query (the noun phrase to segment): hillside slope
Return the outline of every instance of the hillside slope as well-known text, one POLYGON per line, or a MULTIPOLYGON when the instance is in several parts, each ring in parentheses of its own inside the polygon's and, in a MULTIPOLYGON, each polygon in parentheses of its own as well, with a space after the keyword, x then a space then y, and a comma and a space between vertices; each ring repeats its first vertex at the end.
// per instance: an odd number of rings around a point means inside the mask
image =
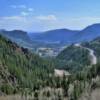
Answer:
POLYGON ((79 97, 84 93, 85 89, 91 90, 92 89, 100 87, 100 79, 98 82, 92 81, 96 79, 96 77, 100 77, 100 64, 94 65, 90 67, 86 67, 88 66, 86 65, 90 63, 88 57, 89 52, 85 49, 72 45, 67 48, 63 51, 62 50, 61 56, 59 53, 58 57, 61 61, 65 61, 64 63, 66 66, 66 62, 69 61, 73 64, 73 68, 69 64, 70 70, 74 71, 77 69, 78 72, 77 73, 73 73, 69 76, 62 75, 64 76, 62 78, 54 76, 54 66, 52 62, 43 59, 34 54, 30 53, 27 49, 20 47, 14 43, 7 39, 0 36, 0 95, 4 95, 2 96, 0 96, 0 99, 2 100, 3 97, 4 100, 8 99, 9 100, 17 98, 18 99, 19 97, 19 100, 31 100, 26 98, 31 97, 32 100, 41 100, 68 100, 66 99, 70 98, 70 100, 78 100, 79 97), (75 66, 74 61, 76 62, 80 62, 75 65, 77 65, 78 66, 77 68, 74 69, 75 66), (78 69, 79 66, 79 64, 80 63, 82 63, 82 68, 78 69), (8 95, 9 96, 5 96, 7 93, 8 95), (9 94, 12 94, 11 97, 9 94), (67 51, 67 55, 65 55, 66 53, 67 51), (68 55, 69 53, 69 57, 68 55))
POLYGON ((90 41, 100 36, 100 24, 98 23, 99 24, 94 24, 87 27, 79 32, 75 35, 73 36, 75 37, 73 37, 76 42, 83 42, 90 41))
POLYGON ((20 30, 7 31, 5 30, 0 30, 0 34, 1 34, 11 39, 16 39, 24 41, 30 42, 30 39, 27 33, 27 32, 20 30))
POLYGON ((0 34, 5 37, 16 43, 21 46, 26 48, 30 48, 29 49, 33 47, 31 46, 35 44, 34 43, 33 44, 29 36, 28 37, 28 33, 24 31, 20 30, 14 30, 10 31, 4 30, 0 30, 0 34))
POLYGON ((0 92, 3 93, 8 93, 6 94, 14 93, 20 90, 20 88, 29 88, 34 89, 36 86, 37 88, 39 87, 38 83, 44 84, 44 81, 42 80, 47 80, 49 76, 50 73, 53 73, 53 66, 51 62, 47 61, 42 59, 36 55, 29 52, 27 49, 19 47, 19 46, 9 40, 4 38, 0 35, 0 92))
POLYGON ((56 56, 57 63, 56 67, 57 65, 57 68, 68 70, 71 71, 78 71, 83 69, 83 66, 87 66, 90 65, 91 61, 90 62, 89 51, 87 49, 79 47, 74 46, 76 45, 73 45, 69 46, 58 54, 57 58, 56 56))
POLYGON ((98 60, 100 59, 100 37, 97 38, 89 42, 82 43, 83 46, 93 49, 96 56, 97 56, 98 60))

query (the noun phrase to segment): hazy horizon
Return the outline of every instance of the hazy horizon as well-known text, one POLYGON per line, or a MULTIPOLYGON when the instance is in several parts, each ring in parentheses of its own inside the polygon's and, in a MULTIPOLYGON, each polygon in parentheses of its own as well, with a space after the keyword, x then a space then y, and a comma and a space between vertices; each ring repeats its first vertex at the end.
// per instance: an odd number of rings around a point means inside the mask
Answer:
POLYGON ((65 28, 73 30, 79 30, 83 29, 89 25, 97 23, 100 23, 100 16, 99 11, 100 13, 100 7, 99 5, 100 1, 98 0, 94 1, 88 0, 81 1, 81 0, 44 0, 41 1, 41 0, 20 0, 14 1, 16 0, 1 0, 0 3, 0 29, 15 30, 15 29, 19 30, 23 30, 31 32, 37 32, 50 30, 57 29, 65 28))

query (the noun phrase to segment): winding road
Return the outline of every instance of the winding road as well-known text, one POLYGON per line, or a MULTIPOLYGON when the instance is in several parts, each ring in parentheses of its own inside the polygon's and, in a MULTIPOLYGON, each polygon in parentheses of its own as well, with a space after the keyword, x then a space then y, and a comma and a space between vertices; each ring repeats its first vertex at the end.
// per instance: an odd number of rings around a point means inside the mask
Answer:
MULTIPOLYGON (((89 51, 89 55, 91 63, 91 65, 96 65, 97 63, 97 57, 95 55, 94 50, 91 49, 83 46, 80 44, 75 44, 76 47, 78 47, 86 49, 89 51)), ((70 74, 70 73, 64 70, 55 69, 54 72, 55 72, 55 76, 57 76, 61 77, 65 74, 67 76, 71 75, 70 74)))
POLYGON ((80 47, 88 50, 89 52, 90 59, 91 61, 91 65, 93 65, 97 64, 97 58, 94 53, 94 50, 90 49, 91 48, 84 47, 80 44, 75 44, 76 47, 80 47))

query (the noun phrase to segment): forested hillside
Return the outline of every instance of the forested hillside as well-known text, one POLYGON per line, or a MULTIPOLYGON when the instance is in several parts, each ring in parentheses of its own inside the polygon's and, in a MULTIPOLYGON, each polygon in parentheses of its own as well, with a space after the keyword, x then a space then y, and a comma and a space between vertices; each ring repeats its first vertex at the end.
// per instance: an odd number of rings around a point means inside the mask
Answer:
MULTIPOLYGON (((68 63, 67 61, 69 61, 70 63, 70 58, 73 65, 73 66, 69 65, 70 69, 69 71, 74 72, 73 71, 77 72, 75 73, 73 73, 67 76, 65 75, 61 76, 63 77, 55 76, 54 71, 55 65, 52 60, 50 61, 43 59, 27 50, 27 49, 20 47, 14 43, 7 39, 1 36, 0 37, 0 95, 5 96, 3 97, 4 99, 6 94, 7 95, 19 94, 16 96, 21 98, 18 100, 31 100, 29 99, 36 100, 67 100, 65 99, 72 100, 79 100, 77 99, 83 95, 81 94, 88 90, 87 89, 88 87, 89 92, 87 93, 89 93, 95 89, 100 87, 100 65, 99 63, 95 65, 88 67, 86 66, 90 63, 88 57, 88 51, 79 47, 72 45, 67 48, 58 55, 58 59, 56 61, 61 59, 61 63, 58 62, 58 65, 64 64, 64 66, 68 63), (79 63, 76 63, 76 66, 75 65, 73 62, 78 62, 79 60, 79 63), (82 68, 78 66, 80 62, 82 68), (63 64, 62 60, 63 61, 66 60, 63 64), (74 69, 74 66, 76 67, 78 67, 74 69), (71 71, 71 67, 72 67, 72 71, 71 71), (74 71, 77 69, 78 71, 74 71), (67 51, 67 56, 66 54, 67 51), (80 72, 79 70, 80 68, 80 72)), ((12 96, 10 100, 13 100, 14 96, 13 98, 12 96)), ((7 98, 3 100, 7 100, 9 98, 7 98)), ((64 67, 60 66, 63 68, 65 68, 64 67)))
POLYGON ((57 64, 56 62, 57 66, 56 64, 57 68, 63 69, 76 72, 76 71, 80 71, 81 70, 86 66, 90 65, 89 51, 87 49, 79 47, 74 46, 76 45, 73 45, 69 46, 65 49, 62 51, 61 52, 56 58, 57 62, 57 64))
POLYGON ((4 38, 1 35, 0 37, 0 90, 1 92, 9 94, 10 93, 14 93, 18 91, 22 88, 28 88, 33 89, 38 88, 43 85, 44 85, 46 80, 48 79, 49 75, 53 73, 53 64, 50 62, 42 59, 36 55, 31 53, 26 49, 18 46, 14 43, 9 40, 4 38))
POLYGON ((90 48, 94 50, 95 54, 98 58, 100 61, 100 37, 97 38, 89 42, 82 43, 82 45, 90 48))

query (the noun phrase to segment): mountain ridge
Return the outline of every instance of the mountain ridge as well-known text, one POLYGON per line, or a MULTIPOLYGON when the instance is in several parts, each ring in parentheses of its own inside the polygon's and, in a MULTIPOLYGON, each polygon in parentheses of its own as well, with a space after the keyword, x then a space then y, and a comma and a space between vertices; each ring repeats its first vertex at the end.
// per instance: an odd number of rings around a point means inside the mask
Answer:
MULTIPOLYGON (((3 35, 12 40, 20 45, 30 49, 33 50, 35 49, 33 48, 38 48, 39 46, 44 47, 52 47, 52 44, 54 48, 54 45, 59 45, 61 47, 72 44, 77 43, 83 42, 90 41, 100 36, 100 23, 97 24, 93 24, 87 27, 82 30, 72 30, 64 28, 60 29, 51 30, 42 32, 33 32, 29 33, 21 30, 15 30, 11 31, 1 30, 2 35, 3 35)), ((56 48, 58 47, 56 46, 55 46, 56 48)))
POLYGON ((30 36, 31 40, 35 40, 43 43, 44 42, 55 42, 53 43, 58 42, 60 44, 65 44, 63 45, 68 44, 83 42, 90 41, 94 39, 99 36, 100 36, 100 23, 96 23, 98 24, 93 24, 88 26, 82 30, 72 30, 64 28, 62 29, 48 30, 50 31, 41 32, 36 35, 35 36, 33 31, 33 36, 31 32, 30 36))

